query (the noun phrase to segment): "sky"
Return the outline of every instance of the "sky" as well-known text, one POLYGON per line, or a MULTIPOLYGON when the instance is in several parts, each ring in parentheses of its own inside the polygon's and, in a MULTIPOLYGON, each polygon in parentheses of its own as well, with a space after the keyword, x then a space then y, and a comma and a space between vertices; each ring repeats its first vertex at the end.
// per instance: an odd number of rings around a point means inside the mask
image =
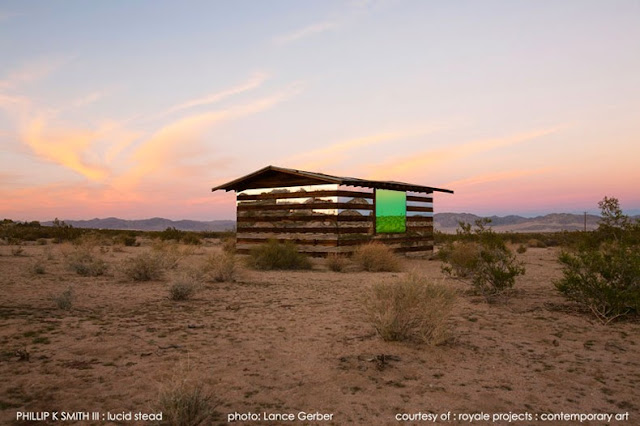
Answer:
POLYGON ((211 192, 211 188, 269 165, 361 178, 400 181, 455 190, 455 194, 435 193, 435 212, 533 216, 554 212, 598 212, 597 202, 605 196, 618 198, 625 213, 640 214, 640 1, 623 1, 487 1, 371 0, 339 1, 109 1, 101 2, 0 0, 0 217, 22 220, 85 219, 115 216, 127 219, 158 217, 201 220, 234 219, 235 193, 211 192))

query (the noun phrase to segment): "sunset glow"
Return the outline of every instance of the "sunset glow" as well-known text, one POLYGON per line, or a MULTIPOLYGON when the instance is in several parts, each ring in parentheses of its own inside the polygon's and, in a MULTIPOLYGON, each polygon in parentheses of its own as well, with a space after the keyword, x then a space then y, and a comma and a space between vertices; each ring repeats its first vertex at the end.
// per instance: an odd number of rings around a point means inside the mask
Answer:
POLYGON ((435 194, 435 212, 466 212, 489 215, 595 211, 602 196, 616 196, 627 213, 640 214, 640 3, 633 1, 595 2, 444 2, 367 0, 315 2, 197 2, 186 7, 182 2, 73 2, 62 8, 58 2, 7 1, 0 8, 0 217, 22 220, 85 219, 114 216, 127 219, 155 217, 203 220, 234 219, 234 195, 209 188, 270 165, 364 178, 401 181, 455 190, 455 194, 435 194))

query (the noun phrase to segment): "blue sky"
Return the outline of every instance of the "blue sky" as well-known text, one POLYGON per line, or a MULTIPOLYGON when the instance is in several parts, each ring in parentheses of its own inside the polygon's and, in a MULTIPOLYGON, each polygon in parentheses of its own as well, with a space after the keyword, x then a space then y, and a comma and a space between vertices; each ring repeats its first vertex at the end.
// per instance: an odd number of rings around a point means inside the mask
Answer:
POLYGON ((397 180, 453 189, 456 195, 437 195, 436 211, 531 215, 553 212, 597 211, 597 202, 605 195, 618 197, 627 212, 640 211, 638 158, 640 150, 640 2, 634 1, 440 1, 372 1, 96 2, 0 2, 0 186, 0 214, 16 219, 86 218, 93 217, 223 219, 234 217, 233 194, 209 193, 211 187, 270 164, 356 177, 397 180))

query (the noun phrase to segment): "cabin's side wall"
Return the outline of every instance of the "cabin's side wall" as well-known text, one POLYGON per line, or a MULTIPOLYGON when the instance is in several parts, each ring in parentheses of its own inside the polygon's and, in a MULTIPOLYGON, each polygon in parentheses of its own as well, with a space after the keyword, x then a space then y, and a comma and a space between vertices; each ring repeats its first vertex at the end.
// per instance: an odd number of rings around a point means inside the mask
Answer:
POLYGON ((407 199, 406 218, 406 232, 395 234, 376 234, 374 239, 382 242, 390 246, 395 252, 404 253, 429 254, 433 252, 434 241, 433 234, 433 201, 432 194, 416 193, 408 192, 406 198, 407 199))
POLYGON ((368 222, 373 211, 372 201, 366 202, 361 197, 372 197, 371 193, 362 192, 335 185, 315 185, 302 187, 255 189, 240 192, 237 196, 237 223, 236 248, 239 253, 248 253, 252 247, 266 242, 271 239, 294 242, 301 252, 317 255, 349 251, 349 247, 340 247, 338 241, 341 233, 367 233, 371 230, 368 222), (367 219, 364 223, 352 218, 353 215, 367 219), (370 217, 362 216, 361 212, 368 213, 370 217), (359 226, 353 227, 354 222, 359 226))
POLYGON ((407 233, 375 234, 375 197, 374 190, 366 188, 358 188, 334 185, 313 185, 315 186, 281 188, 255 189, 240 192, 237 196, 237 224, 236 247, 239 253, 248 253, 252 247, 266 242, 270 239, 295 242, 301 252, 322 256, 332 253, 352 253, 358 245, 371 241, 379 241, 390 246, 395 252, 404 252, 431 253, 433 249, 433 207, 431 195, 407 193, 407 233))

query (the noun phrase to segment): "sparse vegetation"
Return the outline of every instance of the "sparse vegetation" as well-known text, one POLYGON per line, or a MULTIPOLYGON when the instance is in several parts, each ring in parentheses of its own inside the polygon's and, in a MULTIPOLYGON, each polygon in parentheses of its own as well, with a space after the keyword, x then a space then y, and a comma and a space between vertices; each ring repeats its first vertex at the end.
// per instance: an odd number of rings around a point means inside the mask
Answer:
POLYGON ((68 267, 79 275, 84 276, 98 276, 103 275, 106 273, 108 266, 106 262, 97 255, 93 253, 94 249, 92 247, 84 245, 78 245, 69 253, 65 253, 65 260, 68 267))
POLYGON ((354 253, 353 258, 354 262, 360 266, 363 270, 371 272, 396 272, 402 270, 400 259, 394 254, 390 248, 383 244, 376 242, 372 242, 358 246, 354 253))
POLYGON ((70 310, 72 306, 74 297, 73 293, 73 289, 70 287, 58 295, 53 298, 56 305, 59 309, 66 310, 70 310))
POLYGON ((229 282, 234 281, 237 270, 235 257, 234 253, 225 252, 218 254, 212 254, 207 257, 203 270, 204 276, 208 281, 221 282, 229 282))
POLYGON ((634 223, 623 213, 616 198, 605 197, 599 204, 603 219, 597 231, 590 235, 586 235, 583 244, 573 252, 563 251, 558 258, 563 267, 563 278, 556 282, 557 289, 568 298, 588 308, 602 323, 606 324, 619 318, 640 313, 640 245, 637 240, 640 233, 640 223, 634 223))
POLYGON ((162 391, 158 402, 159 408, 163 414, 162 425, 179 426, 195 426, 204 424, 214 415, 214 406, 211 396, 199 385, 191 384, 184 379, 178 379, 175 384, 162 391))
POLYGON ((537 239, 533 238, 535 239, 531 239, 527 242, 527 246, 531 248, 546 248, 547 246, 547 244, 541 240, 537 239))
POLYGON ((44 274, 45 272, 45 263, 43 259, 36 259, 35 261, 30 264, 30 269, 32 273, 37 274, 44 274))
POLYGON ((171 240, 177 242, 181 242, 185 244, 195 245, 199 245, 203 242, 201 238, 197 233, 179 230, 174 227, 168 227, 163 231, 158 234, 159 238, 164 241, 171 240))
POLYGON ((328 268, 332 271, 337 272, 343 272, 348 265, 348 261, 346 257, 336 253, 332 253, 327 256, 326 260, 326 264, 328 268))
POLYGON ((18 246, 11 249, 11 254, 17 257, 26 255, 25 254, 24 249, 20 246, 18 246))
POLYGON ((227 253, 230 253, 235 254, 236 250, 236 241, 235 237, 227 237, 222 239, 222 250, 227 253))
POLYGON ((516 250, 517 253, 522 254, 526 253, 527 249, 527 246, 523 245, 525 244, 520 244, 516 250))
POLYGON ((431 283, 414 275, 397 282, 378 283, 373 286, 364 303, 366 311, 377 332, 384 340, 393 341, 414 341, 436 345, 444 343, 450 336, 450 332, 447 321, 452 311, 456 298, 455 291, 442 285, 431 283))
POLYGON ((182 301, 190 299, 193 295, 197 292, 199 285, 193 281, 189 276, 183 276, 178 278, 172 282, 169 288, 169 298, 174 301, 182 301))
POLYGON ((248 259, 249 266, 259 270, 300 270, 311 269, 312 266, 309 257, 299 252, 294 244, 288 241, 282 243, 275 240, 271 240, 266 243, 253 248, 248 259))
POLYGON ((149 252, 147 251, 126 259, 123 261, 121 269, 125 276, 129 279, 135 281, 146 281, 159 280, 162 278, 167 267, 167 259, 163 253, 153 251, 149 252))
POLYGON ((470 283, 476 292, 484 296, 487 301, 492 301, 501 296, 506 296, 508 291, 514 286, 516 277, 525 273, 525 268, 506 245, 501 236, 485 226, 491 221, 485 219, 476 221, 476 226, 473 230, 470 224, 462 223, 457 231, 460 242, 447 244, 439 251, 439 256, 445 263, 442 269, 446 273, 463 281, 470 283))

